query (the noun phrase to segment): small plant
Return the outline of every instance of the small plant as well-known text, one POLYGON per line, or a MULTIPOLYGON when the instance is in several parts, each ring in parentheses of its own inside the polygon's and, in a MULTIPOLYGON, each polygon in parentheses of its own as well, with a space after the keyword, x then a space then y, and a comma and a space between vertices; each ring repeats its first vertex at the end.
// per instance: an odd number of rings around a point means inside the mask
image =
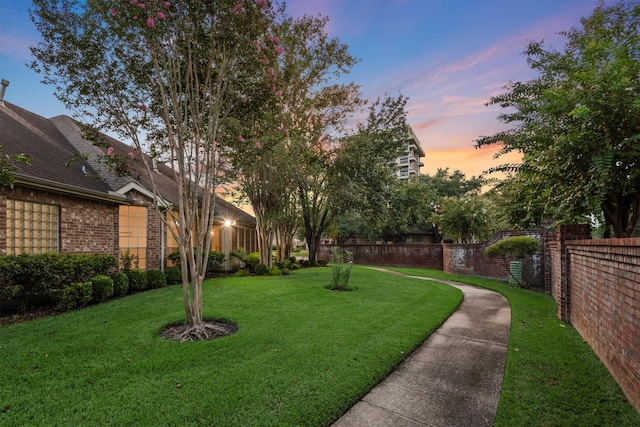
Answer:
POLYGON ((268 267, 263 263, 259 263, 255 265, 255 271, 256 275, 261 276, 265 275, 267 273, 268 269, 268 267))
POLYGON ((343 254, 340 251, 339 247, 335 246, 332 251, 332 258, 331 262, 332 274, 332 280, 328 287, 329 289, 336 290, 353 290, 349 285, 350 276, 353 264, 353 252, 348 251, 343 254))
POLYGON ((166 280, 166 284, 169 285, 173 285, 182 283, 182 273, 180 267, 179 267, 173 266, 175 267, 169 267, 165 268, 164 272, 166 280))
POLYGON ((129 291, 141 291, 146 289, 148 284, 146 271, 137 269, 132 269, 126 271, 129 281, 129 291))
POLYGON ((129 286, 129 281, 128 277, 125 273, 121 272, 117 272, 111 275, 111 279, 113 280, 114 288, 114 295, 119 296, 123 296, 128 292, 129 286))
POLYGON ((179 251, 175 251, 173 252, 167 256, 167 259, 172 262, 174 266, 179 266, 180 264, 180 253, 179 251))
POLYGON ((114 281, 109 276, 103 275, 93 277, 90 281, 92 286, 92 300, 98 303, 103 302, 113 296, 114 292, 114 281))
POLYGON ((156 269, 149 269, 146 274, 147 278, 147 287, 150 289, 154 289, 161 288, 167 286, 167 282, 165 274, 162 270, 156 269))
POLYGON ((120 254, 120 266, 121 270, 126 271, 133 269, 138 269, 138 258, 135 254, 131 254, 129 250, 126 250, 120 254))

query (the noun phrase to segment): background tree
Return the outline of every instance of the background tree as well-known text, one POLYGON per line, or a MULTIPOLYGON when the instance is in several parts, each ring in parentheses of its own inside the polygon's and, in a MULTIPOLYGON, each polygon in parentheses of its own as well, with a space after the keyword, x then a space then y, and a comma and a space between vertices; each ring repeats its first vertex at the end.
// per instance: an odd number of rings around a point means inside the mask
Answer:
POLYGON ((605 6, 602 1, 589 17, 582 19, 580 27, 561 33, 567 40, 563 51, 546 50, 542 42, 531 42, 525 52, 530 67, 540 75, 529 82, 513 82, 506 86, 507 93, 491 98, 488 104, 497 104, 508 110, 498 118, 513 128, 475 141, 478 147, 491 144, 502 144, 501 154, 516 150, 523 153, 523 165, 504 165, 495 169, 501 171, 517 170, 520 182, 530 182, 526 187, 542 189, 535 195, 544 198, 545 215, 555 218, 596 215, 602 212, 607 225, 617 237, 630 237, 640 218, 640 152, 638 143, 640 132, 640 4, 633 2, 605 6))
POLYGON ((433 215, 432 220, 439 225, 444 237, 448 238, 460 243, 476 243, 490 237, 496 230, 493 224, 490 203, 486 197, 475 194, 469 194, 458 198, 456 197, 447 197, 442 200, 438 213, 433 215))
MULTIPOLYGON (((183 284, 184 305, 189 326, 182 339, 198 339, 207 337, 209 332, 202 318, 202 301, 201 284, 205 276, 215 209, 215 195, 222 137, 230 115, 236 107, 259 108, 261 76, 264 72, 264 55, 255 48, 265 35, 273 19, 273 12, 267 1, 185 0, 160 2, 116 1, 35 0, 31 16, 44 41, 31 49, 36 59, 31 67, 44 75, 44 82, 55 85, 57 97, 69 108, 90 121, 95 128, 116 133, 121 137, 132 142, 140 153, 144 147, 141 130, 158 137, 156 152, 162 152, 170 161, 179 190, 178 214, 171 211, 171 221, 177 224, 183 284)), ((150 177, 154 177, 146 157, 142 156, 150 177)))
POLYGON ((274 100, 253 117, 241 116, 238 120, 243 139, 247 141, 248 148, 241 146, 230 154, 235 171, 244 190, 252 204, 260 228, 269 228, 270 234, 259 232, 265 236, 260 250, 263 264, 271 265, 271 239, 277 228, 279 243, 278 259, 286 256, 301 214, 311 215, 315 203, 323 203, 322 195, 314 199, 315 188, 324 186, 325 173, 318 166, 327 160, 325 147, 329 146, 326 135, 337 130, 359 103, 359 88, 354 84, 338 84, 335 80, 349 71, 355 60, 348 52, 347 46, 327 36, 325 29, 327 18, 306 16, 296 19, 284 16, 275 33, 270 35, 267 40, 275 46, 277 55, 271 59, 264 77, 268 80, 274 100), (252 144, 260 144, 260 157, 253 156, 252 144), (252 168, 262 171, 262 177, 253 176, 252 168), (268 169, 270 175, 268 181, 264 175, 268 169), (269 165, 262 165, 268 159, 269 165))
POLYGON ((396 97, 387 96, 383 99, 378 99, 370 105, 366 121, 358 124, 355 133, 342 139, 335 157, 332 193, 338 202, 336 210, 356 211, 362 219, 372 227, 380 232, 385 225, 389 223, 391 212, 392 200, 396 194, 398 181, 395 175, 395 160, 402 152, 408 138, 405 106, 407 101, 406 97, 400 95, 396 97))
MULTIPOLYGON (((466 178, 465 174, 459 170, 455 170, 450 172, 449 168, 439 168, 434 175, 425 174, 419 177, 418 181, 423 188, 428 189, 430 212, 435 214, 431 216, 430 221, 434 234, 435 241, 441 241, 443 232, 439 223, 439 215, 442 211, 443 201, 448 198, 455 199, 459 199, 467 196, 478 195, 487 181, 481 177, 476 177, 466 178)), ((459 223, 463 223, 465 219, 460 219, 459 223)), ((464 211, 460 210, 459 213, 465 215, 464 211)), ((453 217, 449 216, 449 220, 454 221, 453 217)), ((449 202, 452 206, 456 203, 451 201, 449 202)))

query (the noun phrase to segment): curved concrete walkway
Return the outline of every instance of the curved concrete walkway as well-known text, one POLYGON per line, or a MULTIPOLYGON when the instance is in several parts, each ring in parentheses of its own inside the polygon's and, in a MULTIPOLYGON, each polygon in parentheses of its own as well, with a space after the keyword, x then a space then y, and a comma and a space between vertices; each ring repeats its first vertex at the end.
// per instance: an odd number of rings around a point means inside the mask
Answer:
MULTIPOLYGON (((456 282, 411 276, 415 278, 442 282, 460 289, 465 295, 458 308, 425 342, 382 382, 366 395, 336 422, 332 427, 373 427, 392 426, 396 427, 451 426, 491 426, 495 418, 500 395, 508 347, 511 313, 508 301, 501 295, 495 292, 456 282)), ((376 269, 385 272, 399 274, 385 269, 376 269)))

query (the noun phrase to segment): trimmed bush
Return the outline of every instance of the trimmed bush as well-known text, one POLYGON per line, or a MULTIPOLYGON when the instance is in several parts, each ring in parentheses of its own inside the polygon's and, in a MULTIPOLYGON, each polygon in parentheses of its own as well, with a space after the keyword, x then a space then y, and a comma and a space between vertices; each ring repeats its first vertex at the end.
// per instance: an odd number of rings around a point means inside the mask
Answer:
POLYGON ((147 281, 147 276, 146 271, 137 269, 134 269, 126 271, 129 281, 129 292, 141 291, 147 289, 148 282, 147 281))
POLYGON ((147 284, 148 288, 153 289, 161 288, 167 286, 167 282, 166 277, 163 271, 158 269, 151 269, 147 271, 147 284))
POLYGON ((98 275, 91 279, 92 291, 92 300, 97 303, 105 301, 114 295, 114 282, 109 276, 103 275, 98 275))
POLYGON ((105 274, 116 265, 115 257, 108 255, 68 254, 50 254, 25 254, 4 256, 0 256, 0 297, 3 303, 9 302, 11 306, 19 310, 44 305, 50 303, 50 292, 55 289, 63 289, 73 283, 88 282, 92 277, 105 274))
POLYGON ((261 276, 265 275, 267 273, 268 269, 268 267, 263 263, 259 263, 255 265, 255 271, 256 275, 261 276))
POLYGON ((91 282, 82 282, 78 283, 74 283, 61 289, 55 289, 50 292, 50 295, 55 305, 55 309, 61 311, 67 311, 86 306, 92 300, 92 286, 91 282))
POLYGON ((484 251, 485 255, 489 257, 500 257, 523 258, 528 255, 532 255, 539 251, 540 245, 540 241, 535 238, 527 236, 513 236, 499 241, 488 246, 484 251))
POLYGON ((319 258, 316 262, 318 266, 325 267, 328 265, 328 260, 320 259, 319 258))
POLYGON ((127 275, 123 272, 117 272, 111 275, 111 279, 113 280, 114 288, 114 295, 119 296, 123 296, 128 292, 129 286, 129 280, 127 275))
POLYGON ((172 285, 181 284, 182 282, 182 275, 181 268, 179 267, 167 267, 164 271, 167 286, 168 285, 172 285))

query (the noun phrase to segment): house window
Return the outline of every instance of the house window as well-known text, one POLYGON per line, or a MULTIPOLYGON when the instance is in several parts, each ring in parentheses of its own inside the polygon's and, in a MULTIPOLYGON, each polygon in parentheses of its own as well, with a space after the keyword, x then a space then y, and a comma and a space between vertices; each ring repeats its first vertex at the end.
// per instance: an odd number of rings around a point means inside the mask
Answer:
POLYGON ((135 206, 119 206, 119 239, 120 255, 124 254, 128 251, 129 254, 135 256, 135 261, 137 261, 137 268, 146 269, 147 229, 147 208, 135 206))
POLYGON ((58 252, 59 206, 26 201, 7 199, 7 254, 58 252))

